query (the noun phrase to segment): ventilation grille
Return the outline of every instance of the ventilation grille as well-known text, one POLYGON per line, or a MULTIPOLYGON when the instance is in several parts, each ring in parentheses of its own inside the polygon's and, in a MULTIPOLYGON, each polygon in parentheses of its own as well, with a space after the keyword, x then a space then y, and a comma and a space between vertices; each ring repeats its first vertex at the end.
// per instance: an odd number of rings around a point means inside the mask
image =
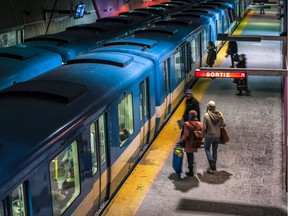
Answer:
POLYGON ((21 82, 0 92, 0 98, 6 97, 19 97, 40 98, 46 100, 54 101, 64 103, 69 103, 80 97, 80 96, 86 92, 86 86, 79 84, 70 82, 54 80, 32 80, 34 81, 21 82))

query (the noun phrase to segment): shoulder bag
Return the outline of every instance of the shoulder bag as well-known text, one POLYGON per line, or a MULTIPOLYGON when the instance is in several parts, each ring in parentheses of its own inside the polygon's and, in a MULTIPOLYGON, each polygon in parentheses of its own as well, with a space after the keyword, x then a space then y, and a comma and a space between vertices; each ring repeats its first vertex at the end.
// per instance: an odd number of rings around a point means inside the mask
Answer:
POLYGON ((222 144, 226 144, 230 139, 227 132, 226 131, 223 125, 223 117, 222 119, 222 123, 220 127, 220 142, 218 143, 222 144))

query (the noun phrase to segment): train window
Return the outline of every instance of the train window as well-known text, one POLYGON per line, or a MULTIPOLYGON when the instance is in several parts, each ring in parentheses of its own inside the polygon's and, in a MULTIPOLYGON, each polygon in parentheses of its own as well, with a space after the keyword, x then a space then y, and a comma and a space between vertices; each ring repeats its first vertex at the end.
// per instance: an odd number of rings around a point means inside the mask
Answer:
POLYGON ((128 96, 121 101, 118 105, 118 113, 119 129, 120 147, 124 144, 126 140, 130 137, 134 130, 133 123, 133 111, 132 94, 129 94, 128 96))
POLYGON ((206 51, 207 47, 207 31, 208 30, 204 29, 201 35, 202 45, 202 52, 206 51))
POLYGON ((188 56, 190 56, 189 53, 189 44, 185 44, 182 49, 183 49, 184 59, 185 72, 188 73, 189 73, 191 69, 190 66, 191 66, 190 59, 192 59, 188 56))
POLYGON ((12 215, 15 216, 25 216, 26 214, 25 201, 24 186, 25 185, 21 184, 16 189, 12 191, 12 215))
POLYGON ((100 146, 100 153, 101 163, 101 167, 104 163, 105 165, 106 159, 106 131, 105 118, 103 114, 98 120, 98 125, 99 127, 98 134, 100 146))
POLYGON ((95 141, 96 133, 96 127, 94 123, 90 126, 90 140, 91 150, 92 166, 92 173, 93 175, 97 173, 98 169, 98 162, 97 155, 96 140, 95 141))
POLYGON ((80 189, 79 170, 78 158, 77 141, 75 141, 70 145, 53 159, 50 163, 50 174, 51 188, 53 211, 53 215, 58 216, 64 213, 64 212, 72 203, 80 193, 80 189))
POLYGON ((211 41, 212 40, 211 29, 211 24, 208 29, 208 41, 211 41))
POLYGON ((226 31, 227 32, 229 25, 228 15, 225 13, 223 16, 224 24, 224 28, 226 31))
POLYGON ((194 64, 196 62, 197 58, 197 49, 196 40, 194 37, 190 43, 191 49, 192 64, 194 64))
POLYGON ((170 81, 169 77, 170 71, 170 58, 168 59, 164 62, 163 81, 164 79, 164 90, 165 94, 168 94, 168 92, 170 88, 170 81))
POLYGON ((174 54, 174 58, 175 72, 175 83, 177 83, 182 77, 182 69, 181 54, 179 50, 178 52, 174 54))
POLYGON ((4 208, 3 201, 0 201, 0 216, 4 216, 4 208))
POLYGON ((222 25, 220 17, 218 20, 217 18, 217 34, 222 33, 223 33, 222 29, 222 25))
POLYGON ((140 94, 140 119, 142 122, 143 117, 147 115, 148 113, 149 108, 148 105, 148 82, 146 78, 142 84, 141 82, 139 90, 140 94))

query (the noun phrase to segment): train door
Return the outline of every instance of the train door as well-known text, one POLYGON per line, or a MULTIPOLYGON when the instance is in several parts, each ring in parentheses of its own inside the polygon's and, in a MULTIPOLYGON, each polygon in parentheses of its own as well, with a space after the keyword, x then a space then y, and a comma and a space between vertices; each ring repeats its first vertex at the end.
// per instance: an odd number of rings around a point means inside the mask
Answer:
POLYGON ((148 83, 148 79, 146 79, 140 84, 139 88, 139 92, 140 108, 140 126, 141 128, 140 135, 142 150, 145 150, 146 144, 148 144, 149 140, 150 123, 149 118, 150 120, 149 111, 149 102, 148 83))
POLYGON ((108 195, 109 191, 108 184, 107 149, 106 150, 107 143, 106 128, 106 124, 105 115, 102 115, 98 120, 90 125, 90 139, 91 153, 92 171, 94 183, 93 186, 93 199, 95 204, 99 207, 108 199, 108 195))
POLYGON ((170 111, 170 107, 169 105, 171 102, 171 93, 170 76, 170 58, 164 62, 164 68, 163 72, 164 80, 164 92, 165 96, 164 100, 165 112, 165 118, 167 117, 170 111))
POLYGON ((191 48, 189 43, 185 44, 182 48, 183 58, 184 67, 185 71, 185 87, 186 85, 185 90, 189 82, 189 74, 191 70, 191 48))

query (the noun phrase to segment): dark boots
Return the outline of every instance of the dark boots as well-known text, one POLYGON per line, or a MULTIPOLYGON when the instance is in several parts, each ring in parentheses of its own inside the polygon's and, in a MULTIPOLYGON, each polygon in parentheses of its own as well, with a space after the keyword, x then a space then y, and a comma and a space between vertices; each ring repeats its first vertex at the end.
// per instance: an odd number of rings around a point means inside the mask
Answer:
POLYGON ((212 170, 215 171, 216 171, 216 162, 214 160, 212 163, 212 170))
POLYGON ((209 161, 209 165, 210 165, 207 171, 207 173, 213 173, 213 171, 216 171, 216 162, 212 161, 209 161))
POLYGON ((188 176, 193 177, 194 176, 193 167, 191 167, 193 168, 189 167, 189 172, 184 173, 188 176))

